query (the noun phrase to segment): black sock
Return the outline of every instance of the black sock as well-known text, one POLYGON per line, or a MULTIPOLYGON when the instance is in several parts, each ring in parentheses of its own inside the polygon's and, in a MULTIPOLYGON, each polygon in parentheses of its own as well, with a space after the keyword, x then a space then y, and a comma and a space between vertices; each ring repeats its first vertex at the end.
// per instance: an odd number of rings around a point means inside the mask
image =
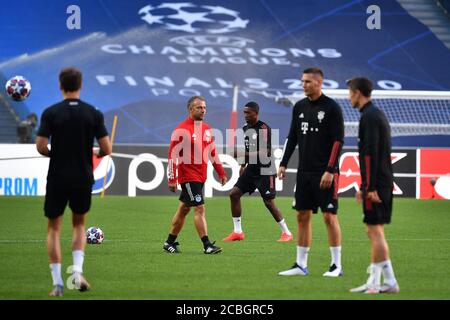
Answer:
POLYGON ((170 244, 173 244, 175 241, 177 237, 177 235, 175 235, 169 234, 166 242, 170 244))
POLYGON ((209 239, 207 235, 206 235, 202 237, 201 240, 203 243, 204 247, 206 247, 210 245, 211 244, 209 239))

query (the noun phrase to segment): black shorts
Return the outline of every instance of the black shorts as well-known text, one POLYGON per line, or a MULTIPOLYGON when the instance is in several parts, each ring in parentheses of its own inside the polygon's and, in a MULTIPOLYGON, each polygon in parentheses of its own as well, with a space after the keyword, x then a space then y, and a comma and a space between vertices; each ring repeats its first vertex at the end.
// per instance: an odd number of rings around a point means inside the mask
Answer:
POLYGON ((204 204, 203 189, 204 183, 196 182, 187 182, 181 184, 182 191, 181 192, 179 199, 181 201, 189 207, 193 207, 197 206, 202 205, 204 204))
POLYGON ((363 207, 364 217, 363 222, 367 224, 373 225, 380 224, 389 224, 391 220, 392 210, 393 197, 392 188, 386 188, 377 190, 378 195, 382 203, 374 203, 366 199, 366 195, 363 191, 363 207))
POLYGON ((84 214, 88 212, 91 206, 92 186, 73 187, 56 185, 47 182, 44 208, 45 216, 51 219, 56 218, 64 213, 67 203, 74 214, 84 214))
POLYGON ((243 194, 247 193, 251 194, 257 189, 259 190, 260 194, 263 199, 274 199, 276 196, 275 181, 276 175, 262 175, 256 174, 246 169, 243 174, 239 178, 235 186, 240 189, 243 194))
POLYGON ((297 210, 311 210, 317 214, 319 206, 323 213, 328 213, 337 214, 338 204, 338 195, 337 197, 338 188, 339 174, 335 173, 331 187, 327 189, 320 189, 320 182, 323 174, 315 173, 297 173, 297 181, 295 195, 295 204, 292 206, 297 210))

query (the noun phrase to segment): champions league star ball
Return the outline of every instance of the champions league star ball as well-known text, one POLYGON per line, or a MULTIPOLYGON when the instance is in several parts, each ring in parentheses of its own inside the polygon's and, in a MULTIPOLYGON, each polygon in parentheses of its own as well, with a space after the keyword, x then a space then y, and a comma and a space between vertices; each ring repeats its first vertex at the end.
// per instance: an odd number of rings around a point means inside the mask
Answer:
POLYGON ((100 244, 103 242, 104 238, 104 234, 102 230, 100 228, 96 227, 91 227, 87 229, 86 234, 86 239, 88 244, 100 244))
POLYGON ((21 76, 15 76, 8 80, 5 87, 7 95, 12 99, 16 101, 22 101, 26 99, 29 95, 31 91, 31 85, 29 81, 23 77, 21 76))

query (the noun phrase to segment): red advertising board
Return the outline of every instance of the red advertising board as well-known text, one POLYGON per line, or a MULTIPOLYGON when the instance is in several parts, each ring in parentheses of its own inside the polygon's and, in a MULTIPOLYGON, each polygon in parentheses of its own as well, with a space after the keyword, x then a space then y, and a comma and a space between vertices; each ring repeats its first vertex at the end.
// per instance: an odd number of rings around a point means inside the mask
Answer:
POLYGON ((423 199, 429 199, 433 198, 440 199, 450 199, 450 149, 418 149, 417 152, 418 153, 417 157, 418 161, 417 166, 417 184, 418 198, 423 199))

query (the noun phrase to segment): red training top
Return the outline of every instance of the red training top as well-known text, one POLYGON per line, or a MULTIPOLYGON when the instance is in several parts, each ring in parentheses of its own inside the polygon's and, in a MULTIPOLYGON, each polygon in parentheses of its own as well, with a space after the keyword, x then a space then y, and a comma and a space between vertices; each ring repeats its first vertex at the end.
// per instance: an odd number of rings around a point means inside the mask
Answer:
POLYGON ((191 118, 187 118, 176 127, 172 134, 171 139, 168 156, 168 161, 167 176, 170 184, 174 183, 199 182, 203 183, 206 181, 208 160, 211 160, 214 167, 220 178, 226 177, 226 174, 220 161, 217 153, 211 129, 209 125, 202 121, 195 121, 191 118))

